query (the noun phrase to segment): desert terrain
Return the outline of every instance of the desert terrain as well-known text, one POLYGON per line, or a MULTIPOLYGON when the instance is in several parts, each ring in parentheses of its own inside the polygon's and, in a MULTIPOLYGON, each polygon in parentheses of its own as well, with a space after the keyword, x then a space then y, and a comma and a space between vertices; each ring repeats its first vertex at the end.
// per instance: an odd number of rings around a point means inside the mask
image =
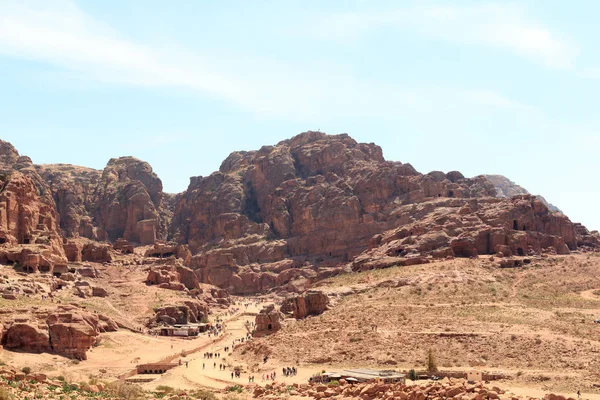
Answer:
MULTIPOLYGON (((221 392, 234 385, 249 385, 248 378, 254 376, 253 386, 273 383, 262 379, 264 375, 292 365, 298 369, 298 375, 290 377, 277 376, 276 383, 305 384, 314 373, 362 367, 405 371, 426 369, 428 349, 434 352, 440 371, 479 370, 502 374, 506 378, 493 383, 517 395, 540 397, 549 392, 574 396, 579 389, 585 398, 598 398, 600 333, 594 321, 600 314, 600 254, 588 253, 535 258, 521 268, 500 268, 494 258, 460 259, 341 275, 317 283, 314 288, 326 294, 330 300, 329 309, 320 315, 298 320, 286 318, 281 330, 273 334, 241 343, 240 338, 247 338, 259 309, 268 304, 280 304, 283 297, 274 294, 249 298, 233 297, 231 306, 213 310, 209 320, 223 319, 227 328, 216 338, 203 334, 194 339, 152 336, 136 330, 151 313, 153 304, 146 299, 166 300, 177 292, 143 284, 147 267, 139 266, 114 268, 97 265, 100 274, 95 283, 111 288, 109 297, 86 299, 82 305, 105 313, 129 328, 102 334, 100 343, 89 351, 87 360, 80 361, 46 353, 38 354, 3 351, 1 361, 8 366, 19 370, 25 367, 44 372, 51 379, 61 378, 71 382, 113 381, 131 372, 136 364, 182 360, 182 365, 138 384, 148 392, 167 387, 190 391, 200 389, 221 392), (204 352, 221 353, 221 358, 206 360, 204 352), (241 372, 241 377, 232 379, 230 373, 237 367, 241 372), (234 347, 233 351, 223 351, 226 346, 234 347)), ((0 307, 40 307, 44 301, 32 296, 0 303, 0 307)), ((73 302, 72 292, 58 293, 54 297, 55 302, 73 302)), ((12 267, 4 266, 0 272, 9 277, 17 275, 12 267)))
POLYGON ((36 165, 7 142, 0 141, 0 362, 0 388, 7 397, 133 398, 297 397, 425 400, 427 396, 468 400, 536 398, 563 400, 551 396, 597 398, 600 391, 600 326, 594 322, 600 315, 600 233, 570 220, 554 206, 502 176, 479 175, 469 178, 457 171, 420 173, 409 163, 385 160, 382 149, 374 143, 359 143, 346 134, 332 135, 310 130, 257 151, 234 151, 211 175, 192 177, 187 190, 177 194, 164 193, 162 182, 148 163, 133 157, 110 158, 103 170, 65 164, 36 165), (390 370, 416 378, 403 387, 366 383, 351 385, 343 378, 326 385, 308 379, 319 374, 358 368, 390 370), (463 381, 468 372, 481 372, 490 385, 463 381))

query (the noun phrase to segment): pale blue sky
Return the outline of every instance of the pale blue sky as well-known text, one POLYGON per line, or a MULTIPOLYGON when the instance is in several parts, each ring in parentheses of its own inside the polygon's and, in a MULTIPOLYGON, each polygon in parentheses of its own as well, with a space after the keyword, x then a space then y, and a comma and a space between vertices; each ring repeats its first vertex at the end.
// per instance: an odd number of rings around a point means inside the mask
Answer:
POLYGON ((72 163, 102 169, 110 157, 132 155, 151 162, 168 192, 184 191, 191 176, 210 174, 231 151, 256 149, 310 129, 333 133, 347 132, 357 140, 381 145, 387 159, 412 163, 420 172, 459 170, 469 177, 486 172, 502 174, 535 193, 539 193, 589 228, 600 228, 600 214, 596 210, 600 192, 600 156, 600 114, 598 110, 600 86, 599 2, 549 0, 510 2, 457 1, 340 1, 62 0, 18 1, 0 0, 0 135, 38 163, 72 163))

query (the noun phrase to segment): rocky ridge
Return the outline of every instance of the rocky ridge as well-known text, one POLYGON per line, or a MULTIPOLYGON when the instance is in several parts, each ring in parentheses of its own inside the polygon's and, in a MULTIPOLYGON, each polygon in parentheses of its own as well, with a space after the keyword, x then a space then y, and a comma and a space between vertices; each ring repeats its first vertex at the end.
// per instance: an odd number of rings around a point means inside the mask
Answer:
MULTIPOLYGON (((183 267, 191 269, 199 282, 217 286, 235 294, 257 293, 277 289, 301 293, 316 281, 345 271, 424 263, 447 257, 476 257, 481 254, 516 256, 544 253, 565 254, 576 249, 600 249, 600 235, 550 210, 542 199, 525 194, 509 198, 495 178, 482 176, 467 179, 458 171, 419 173, 409 164, 385 161, 380 146, 357 142, 346 134, 334 135, 310 131, 259 150, 233 152, 223 162, 219 170, 207 177, 192 177, 187 191, 174 196, 163 193, 162 184, 148 163, 129 157, 110 159, 103 171, 63 164, 34 165, 29 157, 21 156, 8 142, 0 142, 1 181, 0 206, 0 261, 17 263, 29 271, 53 272, 54 267, 81 261, 112 262, 117 253, 131 253, 137 245, 156 245, 144 255, 174 256, 180 259, 183 267)), ((168 281, 173 282, 181 278, 181 271, 176 271, 168 281)), ((185 269, 186 281, 194 280, 185 269)))
MULTIPOLYGON (((522 195, 526 195, 530 194, 526 189, 515 183, 506 177, 502 175, 497 175, 487 174, 483 176, 491 182, 495 187, 497 191, 497 197, 504 198, 511 198, 515 196, 522 195)), ((544 203, 544 205, 554 212, 562 212, 559 208, 547 202, 545 198, 539 195, 536 195, 537 198, 544 203)))

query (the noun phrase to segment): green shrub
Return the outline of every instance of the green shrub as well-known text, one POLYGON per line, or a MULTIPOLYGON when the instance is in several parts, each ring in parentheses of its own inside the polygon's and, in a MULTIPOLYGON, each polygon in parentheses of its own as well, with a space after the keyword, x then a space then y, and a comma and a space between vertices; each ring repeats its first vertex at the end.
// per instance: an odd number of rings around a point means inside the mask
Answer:
POLYGON ((233 392, 242 393, 243 391, 243 387, 239 385, 236 385, 228 387, 227 388, 226 390, 229 392, 233 392))
POLYGON ((31 373, 31 368, 29 367, 24 367, 21 369, 21 373, 22 372, 27 375, 31 373))
POLYGON ((339 386, 339 381, 337 380, 333 380, 328 383, 328 386, 334 387, 339 386))
POLYGON ((158 385, 155 390, 160 392, 167 393, 172 393, 174 390, 175 389, 169 386, 163 385, 158 385))
POLYGON ((433 373, 431 372, 436 372, 438 371, 437 364, 434 353, 432 349, 429 349, 428 353, 428 357, 427 364, 428 372, 433 373))
POLYGON ((416 371, 413 369, 411 369, 408 373, 408 378, 413 381, 416 381, 418 378, 416 371))
POLYGON ((145 398, 145 394, 143 390, 140 386, 122 382, 118 381, 107 385, 106 390, 109 393, 121 399, 126 400, 136 400, 145 398))

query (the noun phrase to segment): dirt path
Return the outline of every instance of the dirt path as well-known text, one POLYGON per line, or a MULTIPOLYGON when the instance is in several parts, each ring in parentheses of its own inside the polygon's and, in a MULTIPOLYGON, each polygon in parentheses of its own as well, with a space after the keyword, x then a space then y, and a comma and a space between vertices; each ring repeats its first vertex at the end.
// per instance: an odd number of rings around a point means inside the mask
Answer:
POLYGON ((514 282, 511 287, 511 297, 513 298, 517 296, 518 291, 517 287, 521 284, 524 279, 524 274, 522 273, 520 273, 514 282))
POLYGON ((586 299, 600 301, 600 296, 595 295, 594 292, 599 291, 600 291, 600 289, 589 289, 591 290, 587 290, 580 293, 581 297, 585 298, 586 299))
POLYGON ((258 312, 263 305, 262 303, 257 306, 253 304, 246 308, 242 304, 240 311, 232 316, 223 318, 226 328, 220 337, 205 343, 193 351, 188 352, 185 358, 178 355, 168 360, 168 362, 175 362, 181 359, 182 365, 162 374, 153 381, 143 385, 145 389, 152 390, 161 385, 187 389, 203 387, 222 389, 233 384, 245 384, 248 375, 232 379, 231 374, 234 366, 228 358, 230 353, 225 353, 224 348, 239 344, 241 339, 247 336, 246 322, 254 322, 254 314, 258 312), (219 358, 206 359, 203 354, 208 353, 221 353, 219 358), (219 369, 219 364, 224 364, 226 369, 219 369))
POLYGON ((265 303, 257 305, 252 305, 247 308, 242 306, 241 312, 225 320, 227 327, 223 335, 218 339, 206 345, 201 352, 187 355, 182 361, 187 361, 189 365, 177 367, 158 377, 153 381, 142 385, 146 390, 152 390, 161 385, 180 388, 186 390, 200 388, 222 389, 234 385, 245 385, 249 383, 249 378, 253 375, 255 384, 265 385, 273 381, 262 379, 265 375, 272 372, 276 372, 276 381, 290 383, 306 383, 310 376, 322 370, 322 367, 304 368, 299 370, 297 375, 290 377, 282 376, 282 369, 286 366, 270 359, 267 363, 248 365, 231 358, 231 351, 225 353, 224 348, 240 344, 240 338, 245 338, 248 333, 246 326, 247 321, 253 322, 255 313, 259 311, 265 303), (205 352, 220 353, 220 358, 207 359, 203 357, 205 352), (241 373, 241 378, 231 377, 235 367, 240 367, 241 373), (219 368, 220 364, 224 364, 224 368, 219 368))

